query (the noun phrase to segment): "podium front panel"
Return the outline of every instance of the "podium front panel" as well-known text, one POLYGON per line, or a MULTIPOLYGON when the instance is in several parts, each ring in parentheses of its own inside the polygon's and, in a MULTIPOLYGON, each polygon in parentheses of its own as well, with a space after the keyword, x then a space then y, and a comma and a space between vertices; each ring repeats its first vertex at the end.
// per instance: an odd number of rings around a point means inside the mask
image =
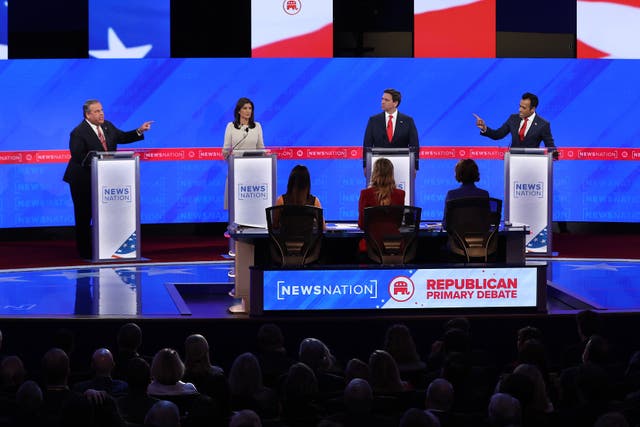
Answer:
POLYGON ((405 205, 414 205, 414 183, 413 179, 414 159, 413 155, 407 152, 406 154, 388 154, 368 153, 367 161, 367 187, 371 179, 373 166, 378 158, 387 158, 393 164, 394 170, 394 178, 397 188, 405 191, 405 205))
POLYGON ((531 231, 526 237, 526 251, 530 253, 547 254, 551 253, 551 223, 552 161, 550 154, 525 154, 505 153, 505 220, 515 224, 528 224, 531 231))
POLYGON ((94 245, 93 260, 134 259, 140 258, 139 233, 139 197, 138 186, 139 157, 131 158, 96 158, 92 159, 93 186, 92 190, 93 202, 93 227, 94 245))
POLYGON ((263 228, 267 228, 265 209, 274 205, 276 192, 275 183, 276 166, 274 154, 261 157, 243 157, 229 156, 230 170, 230 222, 238 225, 263 228))

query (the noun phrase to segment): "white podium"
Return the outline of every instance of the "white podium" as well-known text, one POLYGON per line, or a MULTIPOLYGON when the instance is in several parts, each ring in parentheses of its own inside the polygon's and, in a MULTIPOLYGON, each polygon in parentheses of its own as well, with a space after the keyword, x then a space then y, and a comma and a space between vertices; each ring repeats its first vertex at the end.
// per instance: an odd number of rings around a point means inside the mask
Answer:
MULTIPOLYGON (((264 150, 237 150, 228 158, 229 178, 229 222, 232 229, 241 226, 246 227, 267 228, 265 209, 275 204, 276 196, 277 168, 276 155, 264 150)), ((250 289, 249 269, 238 268, 238 265, 253 265, 253 249, 243 242, 236 242, 235 249, 235 298, 240 299, 241 303, 229 307, 229 311, 233 313, 248 313, 250 289)))
POLYGON ((115 151, 113 152, 92 152, 92 175, 93 261, 137 260, 141 259, 140 231, 139 159, 133 151, 115 151))
POLYGON ((553 178, 553 163, 552 152, 544 148, 511 148, 509 152, 505 153, 505 194, 504 201, 505 223, 520 224, 527 224, 530 228, 530 234, 526 236, 525 243, 526 253, 533 255, 552 255, 552 212, 553 178))
POLYGON ((387 148, 367 147, 365 154, 365 173, 367 180, 367 188, 369 185, 374 163, 379 158, 383 157, 389 159, 392 163, 394 167, 394 176, 396 187, 405 191, 405 205, 415 206, 415 160, 416 152, 408 148, 387 148))

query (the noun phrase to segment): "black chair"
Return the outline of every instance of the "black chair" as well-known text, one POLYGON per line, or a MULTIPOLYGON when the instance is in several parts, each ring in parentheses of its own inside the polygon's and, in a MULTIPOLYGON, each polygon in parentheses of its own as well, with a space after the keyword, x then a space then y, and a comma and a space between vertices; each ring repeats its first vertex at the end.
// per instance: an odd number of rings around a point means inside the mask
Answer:
POLYGON ((323 209, 307 205, 280 205, 266 208, 267 226, 271 242, 271 251, 272 259, 278 266, 300 266, 309 264, 318 260, 320 256, 321 243, 323 234, 323 209))
POLYGON ((372 261, 382 264, 404 264, 412 261, 416 256, 417 239, 421 218, 421 208, 413 206, 392 205, 369 207, 364 209, 363 224, 363 229, 367 246, 367 255, 372 261))
POLYGON ((500 199, 484 197, 467 197, 446 201, 446 229, 448 236, 447 246, 450 252, 456 256, 465 259, 467 263, 474 261, 481 261, 488 262, 489 258, 497 252, 498 244, 498 230, 501 217, 502 202, 500 199))

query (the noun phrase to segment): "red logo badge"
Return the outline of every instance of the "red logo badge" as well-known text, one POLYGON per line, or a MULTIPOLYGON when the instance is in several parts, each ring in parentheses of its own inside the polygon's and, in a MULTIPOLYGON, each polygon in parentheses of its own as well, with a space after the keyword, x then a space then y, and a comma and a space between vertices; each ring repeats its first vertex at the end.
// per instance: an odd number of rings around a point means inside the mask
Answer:
POLYGON ((411 279, 405 276, 400 276, 393 279, 389 284, 389 294, 392 299, 398 302, 404 302, 408 300, 413 296, 415 288, 414 284, 411 279))
POLYGON ((301 1, 297 0, 284 0, 283 3, 283 8, 285 12, 286 13, 290 15, 295 15, 300 12, 301 8, 301 1))

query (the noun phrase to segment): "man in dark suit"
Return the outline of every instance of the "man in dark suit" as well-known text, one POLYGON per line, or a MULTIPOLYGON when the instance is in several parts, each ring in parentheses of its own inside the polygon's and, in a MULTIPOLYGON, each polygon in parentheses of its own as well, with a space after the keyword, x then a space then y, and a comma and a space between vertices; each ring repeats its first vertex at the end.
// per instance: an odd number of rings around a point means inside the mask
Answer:
POLYGON ((510 133, 512 138, 511 147, 516 148, 539 148, 541 141, 550 150, 554 151, 554 157, 558 156, 551 132, 550 125, 548 121, 537 115, 536 110, 539 101, 536 95, 527 92, 523 94, 519 106, 519 114, 512 114, 500 128, 496 129, 491 129, 485 124, 484 120, 475 114, 476 120, 476 125, 480 130, 482 135, 490 138, 494 140, 502 139, 510 133))
POLYGON ((142 124, 138 129, 127 132, 121 131, 110 122, 105 120, 102 105, 98 100, 91 99, 85 102, 83 106, 83 113, 84 119, 70 134, 69 147, 71 156, 64 175, 63 180, 69 184, 74 207, 76 244, 80 257, 87 259, 92 259, 91 230, 92 209, 91 200, 91 159, 86 157, 90 151, 116 151, 118 144, 129 143, 144 139, 143 133, 150 129, 152 121, 148 121, 142 124))
POLYGON ((415 161, 415 169, 418 170, 419 164, 419 146, 418 133, 413 118, 407 115, 400 113, 397 109, 401 102, 401 93, 394 89, 385 89, 382 96, 381 105, 383 112, 372 116, 369 118, 364 137, 363 150, 363 164, 366 168, 366 151, 367 147, 383 148, 409 148, 416 152, 415 161))

